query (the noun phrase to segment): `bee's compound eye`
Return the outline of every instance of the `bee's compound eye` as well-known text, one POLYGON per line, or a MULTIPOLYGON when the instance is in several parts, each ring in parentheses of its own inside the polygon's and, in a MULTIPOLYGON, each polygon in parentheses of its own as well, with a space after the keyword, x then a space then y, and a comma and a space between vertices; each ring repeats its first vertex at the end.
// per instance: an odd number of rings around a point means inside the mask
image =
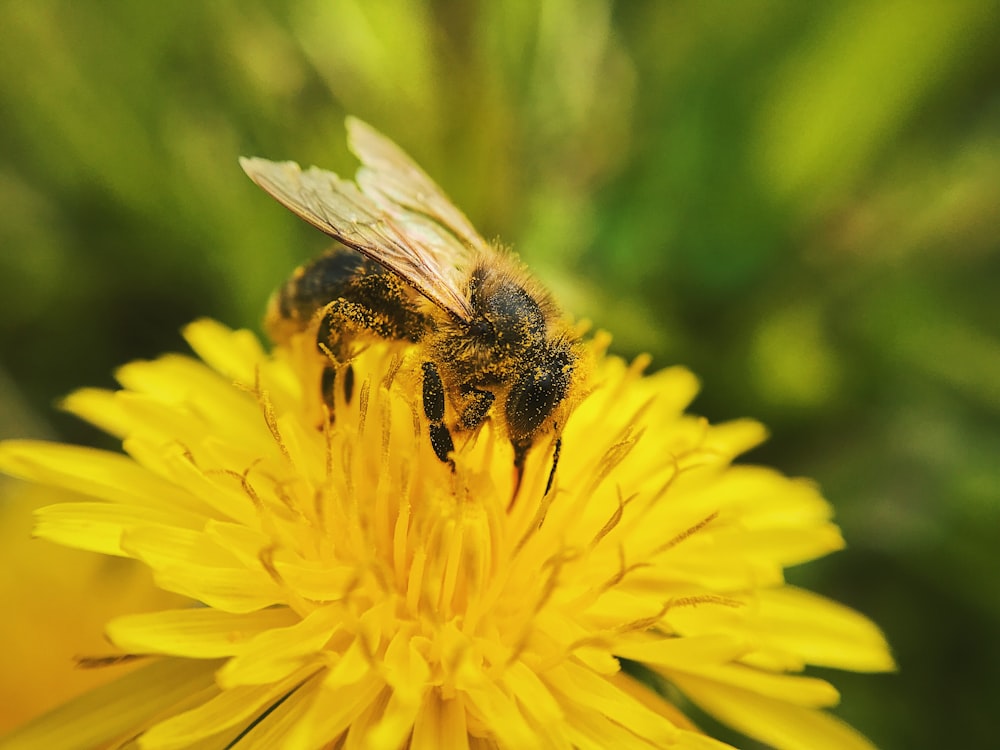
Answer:
POLYGON ((568 352, 562 349, 548 350, 515 382, 508 395, 506 403, 506 417, 512 440, 524 439, 532 435, 552 413, 555 408, 567 395, 572 373, 572 365, 568 352))

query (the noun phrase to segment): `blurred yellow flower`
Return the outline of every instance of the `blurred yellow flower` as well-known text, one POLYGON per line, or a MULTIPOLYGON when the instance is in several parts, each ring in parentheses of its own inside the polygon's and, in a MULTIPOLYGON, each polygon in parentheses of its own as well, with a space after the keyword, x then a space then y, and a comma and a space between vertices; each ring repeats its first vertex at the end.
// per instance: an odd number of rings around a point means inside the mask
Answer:
POLYGON ((58 704, 121 675, 119 670, 77 669, 75 659, 109 649, 102 631, 106 621, 125 612, 148 611, 181 605, 183 600, 154 586, 149 570, 135 561, 106 558, 31 538, 32 511, 55 502, 82 500, 82 496, 9 480, 0 480, 0 596, 6 616, 0 618, 0 642, 5 644, 0 663, 0 735, 58 704))
POLYGON ((881 632, 863 616, 783 582, 783 568, 824 555, 844 544, 816 487, 763 468, 731 465, 732 458, 764 438, 763 428, 749 420, 715 426, 682 413, 698 388, 693 376, 678 368, 644 377, 641 366, 604 355, 601 338, 590 345, 594 362, 587 394, 566 425, 556 481, 546 495, 552 444, 533 448, 516 494, 510 445, 489 422, 456 450, 454 472, 433 455, 419 403, 419 364, 404 346, 372 345, 353 361, 357 385, 349 401, 340 393, 334 422, 325 419, 317 385, 322 364, 309 340, 267 354, 252 334, 202 320, 185 331, 204 363, 180 355, 127 365, 118 372, 122 391, 82 390, 67 399, 66 408, 122 439, 127 456, 63 445, 13 440, 0 446, 0 469, 27 479, 74 489, 96 500, 61 504, 40 510, 35 534, 67 545, 143 561, 161 588, 189 598, 191 606, 113 619, 106 635, 121 652, 145 657, 139 669, 15 731, 0 747, 138 746, 150 750, 199 747, 286 748, 713 748, 728 747, 702 734, 668 698, 622 671, 621 660, 642 663, 696 705, 746 734, 779 748, 864 748, 869 742, 822 710, 839 699, 831 684, 799 673, 809 664, 865 671, 894 668, 881 632))

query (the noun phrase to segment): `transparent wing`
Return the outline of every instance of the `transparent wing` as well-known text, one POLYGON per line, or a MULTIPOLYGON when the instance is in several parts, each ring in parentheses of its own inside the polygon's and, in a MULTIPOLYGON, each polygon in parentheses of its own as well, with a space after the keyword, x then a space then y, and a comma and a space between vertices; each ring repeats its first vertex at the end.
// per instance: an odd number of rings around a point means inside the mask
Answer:
POLYGON ((413 228, 436 252, 442 253, 442 264, 463 267, 478 252, 490 252, 489 247, 462 212, 455 206, 436 183, 396 144, 364 122, 349 116, 346 122, 349 146, 363 164, 355 177, 361 190, 404 226, 413 228))
POLYGON ((364 254, 401 277, 432 302, 460 319, 469 320, 474 313, 459 287, 455 259, 450 259, 440 244, 439 232, 425 227, 431 222, 409 221, 386 208, 380 201, 351 182, 331 172, 314 167, 304 171, 295 162, 275 162, 259 158, 240 158, 240 165, 253 181, 283 205, 315 227, 364 254))

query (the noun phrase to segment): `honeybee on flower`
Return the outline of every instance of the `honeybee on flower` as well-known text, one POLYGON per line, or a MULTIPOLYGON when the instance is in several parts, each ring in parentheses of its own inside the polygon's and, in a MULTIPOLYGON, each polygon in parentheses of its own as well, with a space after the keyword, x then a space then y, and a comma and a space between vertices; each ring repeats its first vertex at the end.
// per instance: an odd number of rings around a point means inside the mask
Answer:
POLYGON ((243 165, 264 188, 346 245, 306 266, 277 292, 268 321, 276 346, 268 352, 253 334, 202 319, 184 331, 198 358, 171 355, 119 369, 120 390, 83 389, 67 397, 63 407, 121 439, 125 454, 37 441, 0 442, 0 469, 21 478, 81 492, 91 499, 40 509, 34 534, 66 545, 138 560, 152 569, 158 587, 186 598, 191 605, 115 618, 105 631, 115 653, 85 659, 88 665, 132 662, 135 670, 0 738, 0 750, 37 747, 377 749, 663 748, 718 750, 729 746, 704 734, 682 711, 689 702, 754 739, 783 750, 870 749, 867 739, 824 711, 840 697, 829 681, 801 674, 808 665, 867 671, 891 670, 893 660, 878 627, 853 610, 785 583, 784 570, 844 546, 829 506, 812 483, 732 461, 765 438, 764 427, 747 419, 714 426, 684 412, 697 391, 697 380, 681 367, 645 374, 646 358, 630 364, 606 353, 607 335, 581 341, 524 271, 480 241, 465 220, 395 145, 355 120, 347 126, 364 165, 355 184, 324 172, 251 160, 243 165), (639 664, 650 680, 632 677, 639 664))

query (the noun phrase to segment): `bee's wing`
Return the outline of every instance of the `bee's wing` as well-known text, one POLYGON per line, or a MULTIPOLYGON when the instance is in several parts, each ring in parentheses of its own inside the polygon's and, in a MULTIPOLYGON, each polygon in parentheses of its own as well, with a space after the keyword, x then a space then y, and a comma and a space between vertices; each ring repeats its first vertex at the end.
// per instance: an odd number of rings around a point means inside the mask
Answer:
POLYGON ((461 268, 467 265, 477 252, 489 252, 489 247, 462 212, 455 206, 436 183, 395 143, 364 122, 349 116, 346 121, 349 145, 362 163, 356 177, 357 182, 363 192, 406 227, 413 226, 441 255, 441 265, 461 268))
POLYGON ((331 172, 314 167, 304 171, 295 162, 275 162, 259 158, 240 158, 241 167, 255 183, 293 212, 317 228, 369 257, 401 277, 432 302, 460 319, 469 320, 474 313, 457 283, 454 264, 447 262, 440 248, 435 247, 439 240, 435 231, 422 229, 419 220, 405 223, 355 184, 331 172))

